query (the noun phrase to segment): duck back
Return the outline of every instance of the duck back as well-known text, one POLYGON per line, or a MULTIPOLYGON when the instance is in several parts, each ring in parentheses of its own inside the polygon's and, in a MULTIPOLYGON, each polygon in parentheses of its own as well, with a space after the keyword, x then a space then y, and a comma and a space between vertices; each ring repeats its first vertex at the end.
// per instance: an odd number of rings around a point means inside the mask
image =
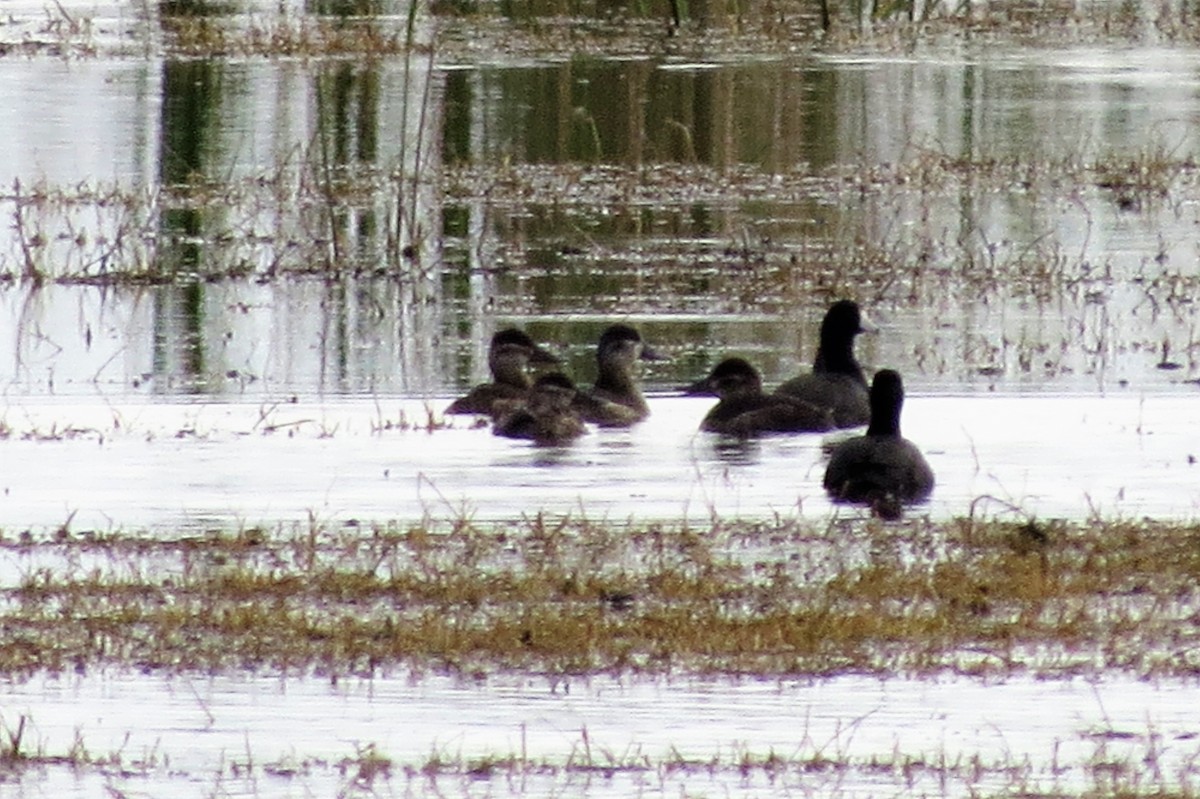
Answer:
POLYGON ((829 410, 836 427, 843 428, 865 425, 870 421, 869 393, 865 382, 850 374, 812 372, 788 380, 776 389, 776 395, 800 401, 829 410))
POLYGON ((833 498, 844 502, 873 504, 878 501, 890 499, 903 503, 920 502, 930 497, 936 481, 928 462, 913 443, 899 436, 861 436, 845 441, 834 450, 824 477, 824 486, 833 498))
POLYGON ((528 389, 504 383, 490 383, 477 386, 463 396, 457 399, 444 411, 448 414, 465 414, 492 415, 507 404, 521 404, 528 395, 528 389))
POLYGON ((818 407, 808 403, 760 394, 761 395, 721 399, 705 416, 700 425, 702 431, 743 437, 763 434, 821 432, 835 429, 833 418, 828 409, 818 407))
POLYGON ((904 396, 901 376, 893 370, 885 369, 876 373, 870 392, 871 416, 867 434, 846 440, 834 449, 823 480, 824 487, 834 500, 870 504, 874 507, 893 509, 902 504, 922 501, 928 498, 934 487, 934 474, 917 446, 900 435, 900 417, 904 396))

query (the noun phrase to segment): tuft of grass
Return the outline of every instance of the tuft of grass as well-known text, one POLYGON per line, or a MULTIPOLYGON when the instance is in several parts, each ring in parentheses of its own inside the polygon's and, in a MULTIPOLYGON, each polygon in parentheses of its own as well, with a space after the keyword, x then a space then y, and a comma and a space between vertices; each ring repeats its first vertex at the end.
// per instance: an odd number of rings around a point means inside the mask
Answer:
POLYGON ((393 763, 391 759, 382 755, 374 744, 369 744, 364 746, 358 747, 354 757, 346 758, 339 762, 338 769, 344 776, 348 776, 356 789, 370 791, 377 780, 390 778, 393 763))
POLYGON ((27 718, 23 713, 18 719, 15 729, 10 729, 0 722, 0 732, 4 740, 0 742, 0 764, 9 767, 21 763, 28 755, 22 751, 22 743, 26 726, 27 718))

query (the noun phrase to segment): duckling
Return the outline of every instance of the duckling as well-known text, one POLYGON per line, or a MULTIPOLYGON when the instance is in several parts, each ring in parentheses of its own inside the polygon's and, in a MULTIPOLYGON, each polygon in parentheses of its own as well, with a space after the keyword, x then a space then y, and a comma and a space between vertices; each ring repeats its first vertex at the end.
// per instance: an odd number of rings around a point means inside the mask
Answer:
POLYGON ((573 382, 563 374, 555 372, 540 376, 533 385, 524 404, 515 410, 499 414, 494 422, 493 431, 495 435, 511 438, 529 439, 539 446, 560 446, 570 443, 587 431, 583 423, 571 406, 578 390, 573 382))
POLYGON ((885 369, 876 373, 870 391, 870 423, 866 434, 843 441, 833 451, 824 476, 824 487, 835 501, 869 504, 885 517, 899 515, 899 505, 923 501, 932 493, 935 480, 931 468, 917 447, 900 434, 900 416, 904 395, 901 377, 895 370, 885 369))
POLYGON ((780 395, 768 395, 763 391, 760 374, 749 362, 741 358, 727 358, 719 363, 708 376, 686 388, 685 393, 691 395, 715 395, 720 399, 699 424, 702 431, 747 437, 762 434, 777 433, 820 432, 836 429, 832 411, 804 401, 780 395))
POLYGON ((867 382, 862 369, 855 358, 853 350, 854 338, 864 331, 859 306, 852 301, 843 300, 834 304, 827 312, 822 323, 819 344, 812 371, 785 382, 776 389, 776 394, 800 399, 831 410, 838 428, 852 427, 868 423, 872 416, 867 382))
POLYGON ((527 396, 533 383, 527 371, 528 364, 557 364, 560 360, 551 353, 540 347, 525 332, 515 329, 505 329, 494 334, 491 340, 488 359, 492 382, 477 386, 464 396, 457 399, 445 410, 446 414, 473 414, 492 415, 497 409, 497 403, 506 403, 509 409, 519 406, 527 396))
POLYGON ((635 362, 639 360, 663 360, 661 356, 644 342, 638 332, 628 325, 618 324, 609 327, 602 333, 597 346, 598 377, 591 391, 577 393, 574 407, 583 420, 604 427, 625 427, 648 418, 650 411, 634 373, 635 362))

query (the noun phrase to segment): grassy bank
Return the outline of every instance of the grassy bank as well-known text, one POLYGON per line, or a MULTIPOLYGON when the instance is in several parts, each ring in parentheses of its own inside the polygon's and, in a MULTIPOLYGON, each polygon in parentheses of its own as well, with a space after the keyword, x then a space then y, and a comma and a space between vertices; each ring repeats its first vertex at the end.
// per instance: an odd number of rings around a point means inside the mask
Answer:
POLYGON ((666 673, 817 676, 849 672, 919 676, 943 673, 1064 675, 1116 669, 1141 676, 1195 674, 1200 667, 1200 612, 1195 591, 1200 570, 1200 525, 1143 521, 1066 524, 910 520, 898 525, 861 520, 828 523, 722 524, 703 529, 614 525, 537 517, 515 525, 352 526, 334 529, 259 530, 155 540, 134 531, 105 534, 63 533, 43 541, 8 533, 0 544, 9 563, 0 608, 0 625, 9 643, 0 653, 0 672, 13 678, 38 672, 123 667, 163 673, 263 670, 330 675, 375 675, 405 668, 471 675, 510 671, 553 674, 666 673))

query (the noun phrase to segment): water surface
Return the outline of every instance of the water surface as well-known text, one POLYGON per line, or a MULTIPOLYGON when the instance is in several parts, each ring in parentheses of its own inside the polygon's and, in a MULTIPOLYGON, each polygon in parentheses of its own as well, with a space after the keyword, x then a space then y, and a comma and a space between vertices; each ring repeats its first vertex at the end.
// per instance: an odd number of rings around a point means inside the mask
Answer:
MULTIPOLYGON (((651 398, 652 418, 632 430, 596 430, 571 447, 545 448, 501 438, 461 417, 449 429, 423 430, 447 400, 417 403, 385 399, 242 403, 85 403, 58 401, 10 407, 5 419, 10 429, 0 502, 4 517, 36 529, 54 529, 68 520, 73 529, 151 528, 174 534, 183 530, 317 520, 334 524, 367 519, 517 519, 543 511, 597 520, 705 522, 713 518, 802 518, 818 521, 857 510, 831 506, 821 488, 827 445, 844 434, 791 436, 744 442, 696 432, 710 400, 661 396, 651 398)), ((1200 500, 1194 489, 1200 443, 1192 432, 1191 398, 1130 393, 1106 397, 916 396, 906 404, 905 433, 920 444, 939 478, 932 500, 912 511, 941 519, 973 514, 1081 519, 1098 517, 1194 519, 1200 500)))
MULTIPOLYGON (((696 2, 687 26, 667 37, 658 9, 547 4, 412 18, 416 48, 347 55, 325 40, 278 58, 248 45, 257 25, 287 38, 346 29, 404 30, 407 9, 392 3, 248 4, 233 16, 192 3, 20 3, 6 7, 0 80, 0 535, 115 529, 153 536, 235 528, 432 519, 512 520, 541 512, 619 522, 866 518, 860 510, 830 506, 819 486, 829 437, 810 435, 731 443, 695 431, 708 402, 671 393, 729 353, 750 357, 773 385, 811 364, 821 312, 839 296, 862 302, 877 329, 858 344, 867 368, 899 368, 909 389, 903 428, 928 454, 939 488, 915 515, 1195 519, 1198 213, 1195 172, 1200 53, 1168 35, 1177 7, 1077 7, 1109 34, 1062 40, 970 34, 915 42, 814 36, 811 10, 735 15, 696 2), (594 431, 572 448, 542 449, 502 439, 462 418, 443 428, 442 407, 486 374, 486 343, 495 330, 515 324, 557 350, 579 383, 591 382, 594 341, 613 320, 630 321, 672 359, 645 370, 653 416, 632 431, 594 431), (224 55, 196 58, 194 12, 240 32, 224 55)), ((1190 682, 1100 674, 1051 681, 834 677, 795 682, 480 675, 476 683, 419 673, 340 682, 318 675, 164 676, 113 671, 5 681, 0 689, 0 740, 26 722, 24 746, 50 756, 87 751, 92 769, 46 761, 2 778, 0 796, 445 794, 616 795, 709 792, 722 795, 1065 793, 1194 785, 1197 735, 1190 682), (387 775, 368 770, 374 753, 392 763, 387 775)), ((9 588, 27 577, 28 564, 7 556, 0 579, 9 588)))
POLYGON ((5 707, 17 713, 36 708, 36 726, 29 731, 50 751, 67 751, 73 744, 113 760, 101 774, 53 770, 48 779, 29 771, 8 787, 23 796, 95 796, 102 789, 152 792, 169 785, 173 795, 291 796, 361 792, 376 796, 443 794, 622 796, 707 791, 733 796, 927 794, 967 796, 985 792, 1072 793, 1121 781, 1149 786, 1180 781, 1186 786, 1200 750, 1200 733, 1189 701, 1194 685, 1109 678, 1044 682, 1019 678, 986 684, 960 679, 915 682, 842 677, 810 683, 790 681, 556 680, 496 677, 469 684, 427 675, 415 680, 395 678, 325 684, 256 677, 169 679, 67 677, 33 681, 6 691, 5 707), (391 769, 363 778, 363 756, 388 757, 391 769), (134 723, 126 714, 131 703, 155 707, 154 716, 134 723))

